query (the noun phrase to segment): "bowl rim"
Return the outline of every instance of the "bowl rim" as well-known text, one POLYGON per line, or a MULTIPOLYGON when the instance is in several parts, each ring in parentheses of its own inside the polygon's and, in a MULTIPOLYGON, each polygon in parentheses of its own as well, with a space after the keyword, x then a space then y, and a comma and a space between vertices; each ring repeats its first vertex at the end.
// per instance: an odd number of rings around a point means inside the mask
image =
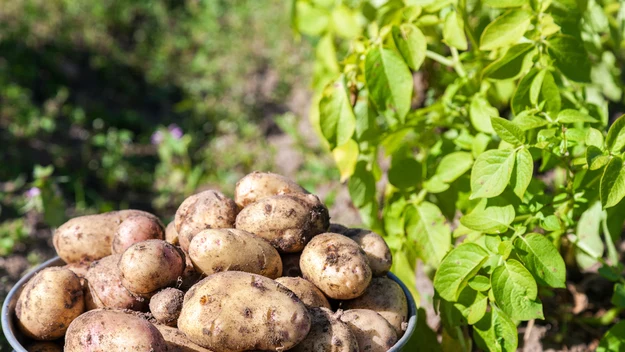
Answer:
MULTIPOLYGON (((61 258, 57 256, 46 261, 27 272, 11 289, 7 295, 3 303, 0 317, 2 330, 7 340, 15 352, 28 352, 21 344, 18 337, 19 332, 15 323, 14 313, 18 297, 27 282, 40 271, 48 267, 61 266, 66 264, 61 258)), ((408 323, 407 328, 404 334, 388 352, 401 352, 406 345, 416 329, 417 317, 417 310, 416 303, 411 293, 404 283, 394 274, 390 272, 386 275, 399 285, 407 298, 408 308, 408 323)))

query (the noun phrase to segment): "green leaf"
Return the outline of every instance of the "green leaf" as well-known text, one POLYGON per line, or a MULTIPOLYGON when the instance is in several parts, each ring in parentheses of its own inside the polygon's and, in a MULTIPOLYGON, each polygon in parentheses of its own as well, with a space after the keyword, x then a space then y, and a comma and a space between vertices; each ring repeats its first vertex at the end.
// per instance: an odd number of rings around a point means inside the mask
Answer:
POLYGON ((480 50, 491 50, 517 43, 523 36, 529 26, 532 15, 529 11, 523 10, 511 10, 502 15, 497 18, 487 26, 482 33, 480 40, 480 50))
POLYGON ((519 7, 524 5, 528 3, 528 1, 526 0, 485 0, 483 1, 484 5, 494 8, 502 8, 519 7))
POLYGON ((296 12, 296 23, 298 30, 302 33, 312 36, 316 36, 322 33, 328 26, 330 20, 329 13, 323 9, 319 9, 311 5, 310 3, 302 1, 297 1, 296 12))
POLYGON ((388 172, 388 178, 390 183, 394 186, 400 189, 406 189, 415 186, 420 183, 422 172, 422 166, 418 161, 412 158, 402 158, 398 160, 393 159, 392 164, 388 172))
POLYGON ((594 265, 597 261, 597 258, 601 257, 605 249, 599 230, 601 222, 602 210, 600 202, 596 202, 585 211, 581 216, 577 224, 577 229, 576 233, 578 241, 576 245, 575 252, 576 260, 581 269, 587 269, 594 265), (589 255, 577 247, 582 246, 593 255, 589 255))
POLYGON ((532 233, 522 237, 517 237, 514 243, 518 255, 528 269, 539 283, 555 288, 565 288, 566 270, 564 261, 553 243, 544 236, 536 233, 532 233))
POLYGON ((427 180, 423 183, 423 188, 430 193, 436 194, 437 193, 441 193, 449 189, 450 185, 442 180, 437 176, 436 175, 427 180))
POLYGON ((515 153, 509 150, 488 150, 478 156, 472 169, 471 178, 471 199, 480 198, 489 198, 497 196, 502 193, 509 182, 511 177, 515 161, 515 153))
POLYGON ((537 128, 542 127, 548 124, 546 120, 540 117, 527 113, 521 113, 512 120, 513 123, 518 126, 521 130, 525 131, 537 128))
POLYGON ((322 97, 319 104, 319 121, 322 133, 332 148, 346 143, 354 133, 356 124, 356 119, 350 101, 345 78, 342 74, 339 79, 329 85, 324 89, 322 97))
POLYGON ((332 28, 334 33, 341 37, 348 39, 353 38, 359 35, 360 31, 360 27, 358 21, 358 14, 345 5, 339 5, 332 10, 332 28))
POLYGON ((598 170, 604 166, 610 161, 610 157, 604 154, 602 150, 595 146, 589 145, 586 151, 586 159, 589 170, 598 170))
POLYGON ((598 122, 596 119, 588 115, 577 110, 571 109, 566 109, 559 112, 556 121, 560 123, 567 123, 588 122, 594 123, 598 122))
POLYGON ((544 319, 542 308, 542 303, 537 298, 538 292, 536 282, 529 271, 519 262, 513 259, 508 259, 503 265, 496 268, 493 272, 491 278, 491 283, 494 296, 498 306, 513 320, 521 320, 544 319))
POLYGON ((622 115, 610 126, 605 142, 608 150, 614 153, 621 153, 625 147, 625 115, 622 115))
POLYGON ((521 199, 523 199, 523 196, 532 179, 533 175, 533 165, 534 167, 533 159, 530 152, 525 148, 523 148, 516 152, 516 159, 510 183, 513 189, 513 192, 521 199))
POLYGON ((472 212, 460 218, 460 223, 470 229, 491 234, 497 234, 507 232, 509 225, 514 221, 515 213, 513 204, 501 205, 493 205, 486 207, 486 200, 482 200, 472 212))
POLYGON ((485 314, 484 318, 474 325, 473 335, 477 345, 483 350, 507 352, 515 352, 518 345, 518 337, 516 325, 505 313, 493 306, 491 311, 485 314))
POLYGON ((399 26, 393 26, 392 33, 393 39, 400 53, 410 68, 415 71, 419 70, 424 60, 427 49, 427 42, 425 37, 419 28, 411 24, 406 23, 399 26))
POLYGON ((530 100, 530 89, 534 79, 539 71, 535 69, 532 69, 522 78, 518 85, 514 94, 511 102, 511 106, 512 110, 515 115, 519 115, 522 111, 529 107, 529 108, 534 107, 530 100))
POLYGON ((393 261, 392 266, 390 271, 396 275, 408 288, 416 300, 419 296, 419 294, 416 290, 415 267, 416 263, 409 260, 407 255, 406 255, 405 251, 400 250, 393 253, 393 261))
POLYGON ((577 39, 572 36, 559 34, 551 38, 547 42, 550 54, 555 60, 554 65, 568 78, 574 81, 581 82, 590 82, 591 65, 588 59, 588 55, 581 40, 577 39))
POLYGON ((538 73, 532 82, 532 83, 530 87, 530 93, 529 98, 532 105, 537 105, 538 103, 538 98, 540 94, 543 85, 544 79, 548 71, 546 70, 542 70, 538 72, 538 73))
POLYGON ((462 50, 467 50, 468 46, 466 37, 464 33, 464 23, 461 16, 458 16, 457 11, 450 11, 445 18, 443 29, 443 39, 446 44, 457 49, 462 50))
POLYGON ((426 311, 422 308, 418 308, 416 328, 408 343, 405 348, 406 351, 425 352, 442 352, 441 346, 437 339, 437 334, 428 325, 426 311))
POLYGON ((479 270, 488 257, 488 253, 483 248, 476 244, 472 243, 463 243, 450 252, 443 260, 435 275, 433 282, 435 288, 439 295, 444 299, 451 302, 456 302, 462 290, 466 287, 468 282, 479 270))
POLYGON ((450 183, 457 179, 470 169, 473 164, 473 158, 470 152, 454 152, 444 156, 437 167, 435 175, 443 182, 450 183))
POLYGON ((525 143, 525 136, 523 132, 520 128, 510 121, 506 119, 499 117, 491 117, 491 124, 494 130, 501 139, 511 144, 516 146, 525 143))
POLYGON ((505 55, 488 65, 482 72, 482 77, 495 80, 509 80, 518 78, 524 71, 528 69, 536 52, 534 44, 528 43, 523 43, 512 46, 505 55))
POLYGON ((598 347, 597 346, 596 352, 612 352, 617 351, 621 352, 625 351, 625 321, 620 321, 611 328, 608 331, 601 340, 598 347))
POLYGON ((486 276, 480 275, 476 275, 468 281, 468 286, 477 291, 484 292, 490 289, 490 280, 486 276))
POLYGON ((625 169, 622 158, 617 157, 613 157, 607 165, 604 170, 602 177, 601 176, 600 189, 601 201, 604 208, 608 208, 617 205, 625 196, 625 169))
POLYGON ((488 298, 485 294, 478 292, 467 286, 461 292, 458 299, 458 302, 453 305, 460 311, 462 315, 467 321, 467 323, 473 325, 483 318, 487 309, 488 298))
POLYGON ((476 130, 486 133, 490 134, 495 133, 491 124, 491 117, 495 116, 499 116, 498 110, 490 105, 488 101, 482 96, 474 96, 471 102, 469 110, 470 118, 472 124, 476 130))
POLYGON ((354 172, 358 158, 359 154, 358 144, 354 140, 350 139, 344 144, 335 148, 332 152, 335 162, 340 173, 340 178, 341 182, 345 182, 354 172))
POLYGON ((545 103, 544 110, 551 116, 555 116, 559 113, 561 106, 561 102, 560 91, 557 85, 551 72, 547 71, 544 76, 540 93, 540 97, 539 104, 545 103))
POLYGON ((398 119, 400 123, 404 123, 406 115, 410 109, 413 89, 413 81, 412 76, 404 60, 391 50, 377 47, 370 50, 367 54, 365 62, 365 78, 370 98, 373 102, 378 112, 388 117, 393 117, 398 119))
POLYGON ((353 175, 350 178, 348 182, 348 188, 352 201, 356 207, 361 207, 375 199, 375 192, 376 190, 375 179, 372 173, 367 170, 367 165, 366 161, 359 161, 356 165, 353 175))
POLYGON ((615 306, 619 308, 625 308, 625 284, 621 283, 616 283, 614 287, 614 291, 611 299, 611 303, 615 306))
POLYGON ((451 231, 443 215, 437 206, 428 202, 423 202, 420 204, 407 207, 405 215, 406 227, 406 232, 409 240, 413 242, 416 248, 418 256, 430 265, 437 266, 445 255, 451 249, 451 231))
POLYGON ((588 131, 585 142, 587 145, 591 145, 596 147, 600 149, 601 148, 603 148, 604 140, 604 138, 602 132, 594 128, 589 128, 588 131))

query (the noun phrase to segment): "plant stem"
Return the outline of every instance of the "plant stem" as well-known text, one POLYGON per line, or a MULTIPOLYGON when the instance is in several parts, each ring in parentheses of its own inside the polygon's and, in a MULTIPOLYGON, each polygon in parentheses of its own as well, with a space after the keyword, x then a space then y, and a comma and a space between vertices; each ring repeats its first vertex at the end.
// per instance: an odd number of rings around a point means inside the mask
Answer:
POLYGON ((462 64, 459 58, 459 55, 457 49, 453 47, 450 47, 451 52, 452 54, 453 62, 453 66, 456 71, 460 77, 466 77, 466 73, 462 64))
POLYGON ((450 67, 454 67, 454 62, 448 58, 427 49, 426 53, 426 57, 427 57, 442 64, 443 65, 450 67))

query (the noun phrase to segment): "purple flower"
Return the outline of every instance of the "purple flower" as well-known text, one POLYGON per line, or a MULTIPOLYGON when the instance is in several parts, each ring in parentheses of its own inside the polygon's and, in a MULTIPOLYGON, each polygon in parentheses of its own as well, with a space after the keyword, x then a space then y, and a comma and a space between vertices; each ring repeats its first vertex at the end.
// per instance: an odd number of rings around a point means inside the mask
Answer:
POLYGON ((25 193, 26 197, 31 198, 33 198, 39 196, 41 193, 40 189, 37 187, 32 187, 25 193))
POLYGON ((157 145, 163 142, 163 135, 161 131, 160 130, 155 132, 154 132, 151 137, 151 142, 153 145, 157 145))
POLYGON ((174 124, 170 124, 168 127, 168 129, 170 133, 174 139, 180 139, 183 135, 184 134, 182 130, 178 125, 174 124))

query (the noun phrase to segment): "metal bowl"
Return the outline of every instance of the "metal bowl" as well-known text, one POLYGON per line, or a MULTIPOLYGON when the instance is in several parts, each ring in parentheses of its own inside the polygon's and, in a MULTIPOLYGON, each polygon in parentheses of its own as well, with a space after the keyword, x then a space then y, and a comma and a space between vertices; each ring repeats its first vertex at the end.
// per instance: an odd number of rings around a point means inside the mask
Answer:
MULTIPOLYGON (((26 340, 19 331, 15 322, 15 309, 18 297, 26 283, 39 271, 47 267, 62 266, 66 264, 58 257, 55 257, 41 264, 29 272, 16 283, 7 296, 2 306, 1 321, 2 330, 12 348, 18 352, 28 352, 21 342, 26 340)), ((388 277, 398 283, 404 292, 407 298, 409 314, 407 329, 402 337, 388 352, 398 352, 405 351, 405 347, 416 328, 417 318, 417 310, 415 302, 410 292, 404 284, 393 274, 389 272, 388 277)))

